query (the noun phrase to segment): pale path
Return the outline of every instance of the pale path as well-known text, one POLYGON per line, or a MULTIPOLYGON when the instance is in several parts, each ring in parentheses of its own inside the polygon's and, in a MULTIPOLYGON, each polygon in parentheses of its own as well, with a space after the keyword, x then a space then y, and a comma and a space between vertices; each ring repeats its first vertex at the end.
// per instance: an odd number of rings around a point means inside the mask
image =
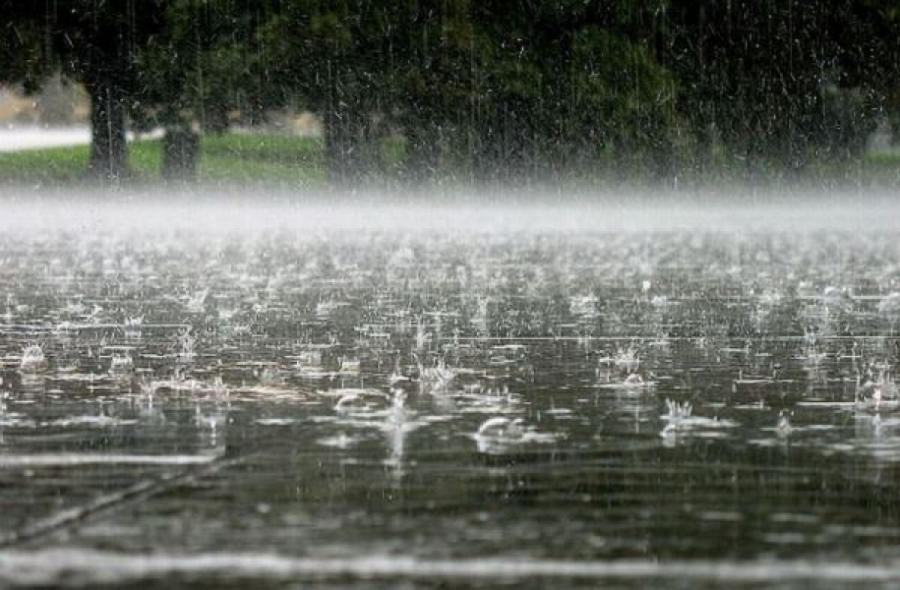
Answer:
POLYGON ((90 140, 90 129, 85 127, 46 128, 36 127, 18 127, 14 128, 0 127, 0 152, 6 152, 22 150, 87 144, 90 140))
MULTIPOLYGON (((90 129, 86 127, 71 127, 45 128, 37 126, 28 126, 18 127, 0 126, 0 152, 9 152, 23 150, 82 145, 90 143, 90 129)), ((161 131, 154 131, 147 134, 143 134, 142 137, 161 137, 161 131)), ((135 140, 135 134, 128 132, 128 141, 135 140)))

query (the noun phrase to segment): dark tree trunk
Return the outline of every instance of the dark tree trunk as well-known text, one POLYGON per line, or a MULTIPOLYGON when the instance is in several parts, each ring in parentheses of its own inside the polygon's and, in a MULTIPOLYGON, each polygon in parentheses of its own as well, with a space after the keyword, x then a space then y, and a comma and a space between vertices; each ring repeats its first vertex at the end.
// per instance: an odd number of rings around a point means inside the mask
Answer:
POLYGON ((890 146, 900 146, 900 113, 894 112, 894 113, 889 114, 890 146))
POLYGON ((411 117, 407 125, 406 134, 407 144, 404 165, 406 179, 415 184, 423 184, 433 182, 437 174, 440 165, 441 145, 441 132, 440 127, 433 116, 424 115, 411 117))
POLYGON ((492 183, 514 180, 514 174, 510 171, 517 167, 514 161, 518 155, 514 148, 511 129, 508 105, 504 100, 485 109, 484 116, 477 122, 475 132, 478 138, 477 149, 473 164, 474 172, 475 182, 492 183))
POLYGON ((342 102, 340 105, 335 105, 327 110, 324 117, 325 150, 330 182, 336 186, 356 186, 362 181, 364 170, 363 144, 365 116, 342 102))
POLYGON ((650 168, 652 171, 656 182, 663 186, 673 186, 675 174, 675 160, 674 147, 670 139, 667 135, 667 130, 663 124, 654 125, 651 131, 653 138, 648 147, 650 168))
POLYGON ((92 174, 115 183, 128 175, 126 134, 125 136, 125 94, 112 80, 100 79, 88 83, 87 87, 91 101, 91 129, 92 133, 89 170, 92 174))
POLYGON ((196 171, 197 157, 199 150, 199 136, 188 128, 181 126, 167 129, 163 142, 162 176, 165 181, 193 182, 196 178, 196 171))

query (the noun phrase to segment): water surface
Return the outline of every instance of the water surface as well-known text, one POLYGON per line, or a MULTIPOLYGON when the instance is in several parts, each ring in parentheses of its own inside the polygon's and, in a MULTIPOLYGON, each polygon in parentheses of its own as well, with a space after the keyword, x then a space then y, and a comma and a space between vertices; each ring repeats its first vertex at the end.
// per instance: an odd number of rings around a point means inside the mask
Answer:
POLYGON ((41 216, 25 212, 28 222, 0 237, 0 577, 6 585, 142 586, 371 587, 619 586, 624 587, 837 587, 853 583, 893 586, 898 580, 900 417, 893 371, 899 358, 900 240, 888 229, 715 226, 667 229, 665 222, 619 229, 597 216, 596 230, 582 219, 553 227, 430 227, 385 223, 368 230, 316 224, 229 223, 214 231, 190 231, 189 224, 76 222, 39 230, 41 216))

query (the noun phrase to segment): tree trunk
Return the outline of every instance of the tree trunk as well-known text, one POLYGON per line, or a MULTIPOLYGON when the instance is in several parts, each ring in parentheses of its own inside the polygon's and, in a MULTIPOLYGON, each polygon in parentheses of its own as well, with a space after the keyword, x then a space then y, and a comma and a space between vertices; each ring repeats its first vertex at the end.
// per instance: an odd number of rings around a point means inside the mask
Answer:
POLYGON ((325 150, 330 182, 336 186, 357 186, 362 180, 364 169, 363 161, 364 157, 362 144, 364 119, 365 115, 347 107, 344 102, 327 110, 324 117, 325 150))
POLYGON ((181 126, 167 129, 163 142, 162 177, 165 181, 184 182, 193 182, 196 178, 196 171, 197 157, 199 150, 199 136, 187 127, 181 126))
POLYGON ((441 134, 440 127, 434 119, 433 115, 427 114, 420 116, 410 117, 407 125, 406 134, 407 144, 404 165, 406 179, 414 184, 428 184, 435 180, 440 163, 441 150, 440 145, 441 134))
POLYGON ((117 182, 128 175, 127 148, 125 133, 125 94, 113 81, 101 79, 87 85, 91 101, 91 130, 92 134, 89 166, 89 171, 96 176, 112 182, 117 182))

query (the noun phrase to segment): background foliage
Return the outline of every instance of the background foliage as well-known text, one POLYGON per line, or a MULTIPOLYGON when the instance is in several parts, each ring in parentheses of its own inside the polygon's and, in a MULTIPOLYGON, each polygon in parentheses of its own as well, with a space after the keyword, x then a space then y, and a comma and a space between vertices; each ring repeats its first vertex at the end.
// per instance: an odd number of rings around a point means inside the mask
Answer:
POLYGON ((878 124, 900 132, 900 9, 894 0, 838 0, 813 4, 789 0, 607 0, 330 0, 59 0, 48 2, 0 1, 0 80, 34 90, 54 71, 83 84, 91 95, 94 136, 89 167, 102 176, 117 179, 129 176, 124 129, 165 128, 162 165, 170 177, 194 177, 202 134, 218 133, 235 124, 250 126, 263 122, 272 110, 285 107, 316 112, 323 123, 323 159, 332 183, 353 185, 388 176, 409 183, 445 181, 490 182, 631 177, 666 183, 723 169, 748 179, 808 174, 828 163, 858 160, 878 124))

